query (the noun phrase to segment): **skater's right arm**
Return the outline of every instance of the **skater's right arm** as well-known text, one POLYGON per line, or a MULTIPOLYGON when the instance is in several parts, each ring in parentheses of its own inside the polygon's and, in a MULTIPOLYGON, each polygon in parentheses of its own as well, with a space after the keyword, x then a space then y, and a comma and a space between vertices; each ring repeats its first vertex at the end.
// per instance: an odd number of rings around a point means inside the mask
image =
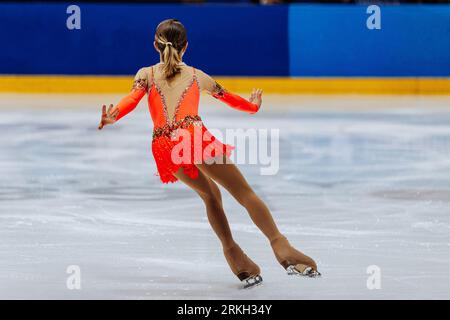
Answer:
POLYGON ((148 85, 148 78, 146 68, 143 68, 139 70, 134 79, 133 86, 131 92, 126 96, 114 107, 110 105, 107 111, 106 109, 106 105, 103 105, 102 110, 102 117, 98 129, 100 130, 106 125, 112 124, 114 123, 135 109, 138 104, 147 91, 148 85))
POLYGON ((219 84, 211 77, 202 71, 197 69, 197 75, 199 82, 201 90, 205 90, 215 98, 238 110, 250 113, 256 113, 259 109, 261 105, 262 101, 262 89, 253 89, 251 97, 247 100, 229 91, 224 88, 219 84))

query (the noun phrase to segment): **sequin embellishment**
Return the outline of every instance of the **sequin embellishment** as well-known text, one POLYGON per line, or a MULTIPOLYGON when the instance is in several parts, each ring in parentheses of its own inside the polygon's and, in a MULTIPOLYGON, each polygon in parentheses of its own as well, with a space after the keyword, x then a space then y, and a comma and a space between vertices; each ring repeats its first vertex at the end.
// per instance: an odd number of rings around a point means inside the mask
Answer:
POLYGON ((203 126, 202 122, 201 117, 197 115, 193 116, 189 115, 178 121, 170 123, 171 124, 167 123, 162 127, 155 128, 153 131, 153 140, 162 136, 165 136, 171 138, 176 132, 176 130, 181 129, 185 129, 191 126, 191 125, 198 126, 203 126))
POLYGON ((138 79, 133 82, 132 90, 137 89, 146 89, 147 91, 147 84, 145 79, 138 79))

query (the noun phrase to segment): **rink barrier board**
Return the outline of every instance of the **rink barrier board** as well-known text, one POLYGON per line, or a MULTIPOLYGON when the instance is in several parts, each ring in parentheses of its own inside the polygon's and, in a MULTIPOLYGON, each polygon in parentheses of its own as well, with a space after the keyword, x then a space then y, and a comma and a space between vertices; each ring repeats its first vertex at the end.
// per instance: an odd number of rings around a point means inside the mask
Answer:
MULTIPOLYGON (((214 77, 217 81, 230 91, 239 92, 248 92, 254 88, 262 88, 265 93, 298 94, 304 93, 323 94, 353 93, 364 94, 450 94, 450 77, 437 78, 417 77, 393 78, 335 78, 325 77, 303 78, 269 77, 214 77)), ((35 93, 126 93, 131 89, 133 76, 36 76, 10 75, 8 76, 0 76, 0 92, 35 93)))
POLYGON ((450 5, 378 5, 369 10, 369 5, 351 5, 331 4, 329 5, 291 5, 289 12, 289 43, 290 69, 289 76, 313 77, 450 77, 450 5), (372 26, 369 19, 374 8, 379 8, 379 29, 372 26))
POLYGON ((215 4, 188 5, 124 3, 78 3, 81 13, 81 29, 70 30, 67 26, 69 15, 66 11, 70 3, 44 3, 0 3, 0 40, 4 45, 0 51, 0 74, 45 75, 95 75, 124 76, 135 73, 140 67, 155 63, 160 58, 152 45, 154 28, 163 18, 174 17, 182 20, 188 29, 189 49, 185 58, 187 64, 198 66, 208 74, 227 77, 446 77, 450 76, 450 5, 379 5, 381 12, 381 29, 368 29, 367 24, 368 17, 367 5, 301 4, 270 6, 215 4))
POLYGON ((80 29, 68 30, 67 21, 71 16, 65 12, 71 3, 0 3, 0 42, 6 45, 0 51, 0 74, 73 75, 125 75, 134 74, 140 67, 159 62, 159 55, 153 47, 154 34, 155 28, 161 20, 168 18, 176 18, 182 21, 188 31, 189 50, 185 58, 187 64, 198 66, 209 74, 229 76, 289 76, 288 21, 288 6, 266 6, 217 4, 213 5, 201 4, 180 5, 176 4, 122 3, 76 3, 80 10, 80 29), (276 39, 276 45, 267 39, 276 39), (267 56, 276 58, 268 60, 267 56))

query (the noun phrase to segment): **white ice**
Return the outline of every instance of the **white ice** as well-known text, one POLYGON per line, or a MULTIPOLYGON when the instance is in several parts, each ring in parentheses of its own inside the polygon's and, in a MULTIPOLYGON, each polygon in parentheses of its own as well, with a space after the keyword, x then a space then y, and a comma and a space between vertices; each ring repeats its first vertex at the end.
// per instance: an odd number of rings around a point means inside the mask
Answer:
POLYGON ((315 258, 323 275, 321 279, 290 278, 277 263, 265 238, 253 225, 246 212, 224 191, 225 208, 237 241, 261 268, 265 284, 252 290, 239 290, 239 283, 226 264, 219 243, 208 224, 202 203, 194 193, 182 184, 162 185, 154 174, 155 167, 150 148, 152 125, 145 105, 115 126, 100 132, 96 130, 100 103, 116 102, 119 96, 3 95, 0 102, 0 299, 98 299, 419 299, 450 299, 450 113, 450 97, 274 96, 266 98, 264 110, 252 117, 206 100, 201 107, 205 122, 209 128, 253 128, 280 129, 280 170, 276 176, 260 176, 259 165, 240 165, 241 169, 258 194, 267 202, 280 228, 295 246, 315 258), (81 268, 81 290, 70 290, 66 287, 67 269, 72 264, 81 268), (373 265, 380 267, 381 289, 369 290, 367 268, 373 265))

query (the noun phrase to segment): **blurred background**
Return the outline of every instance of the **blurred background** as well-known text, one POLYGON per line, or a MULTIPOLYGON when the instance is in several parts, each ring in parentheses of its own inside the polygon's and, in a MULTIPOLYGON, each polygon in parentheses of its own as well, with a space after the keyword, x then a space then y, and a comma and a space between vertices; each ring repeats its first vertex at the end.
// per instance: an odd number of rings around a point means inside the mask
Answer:
POLYGON ((0 298, 81 299, 450 299, 450 214, 450 5, 445 1, 99 1, 54 1, 0 2, 0 262, 0 298), (239 204, 224 192, 224 202, 235 237, 249 256, 261 265, 265 284, 252 291, 237 290, 238 282, 229 271, 217 241, 208 224, 200 199, 182 184, 161 185, 150 149, 152 125, 144 98, 134 112, 107 130, 97 131, 102 104, 116 103, 131 89, 133 76, 139 68, 160 62, 152 44, 156 25, 167 17, 181 20, 188 30, 189 45, 184 61, 212 75, 225 87, 246 97, 255 86, 264 89, 262 110, 254 115, 239 113, 208 96, 202 97, 200 112, 209 129, 229 129, 276 133, 258 140, 270 143, 270 158, 279 170, 272 176, 262 175, 260 169, 268 163, 238 164, 245 177, 272 210, 281 230, 297 247, 315 258, 324 277, 316 281, 288 278, 273 257, 270 247, 239 204), (81 269, 82 290, 69 290, 66 284, 72 265, 81 269), (370 270, 381 271, 381 288, 370 288, 370 270))

